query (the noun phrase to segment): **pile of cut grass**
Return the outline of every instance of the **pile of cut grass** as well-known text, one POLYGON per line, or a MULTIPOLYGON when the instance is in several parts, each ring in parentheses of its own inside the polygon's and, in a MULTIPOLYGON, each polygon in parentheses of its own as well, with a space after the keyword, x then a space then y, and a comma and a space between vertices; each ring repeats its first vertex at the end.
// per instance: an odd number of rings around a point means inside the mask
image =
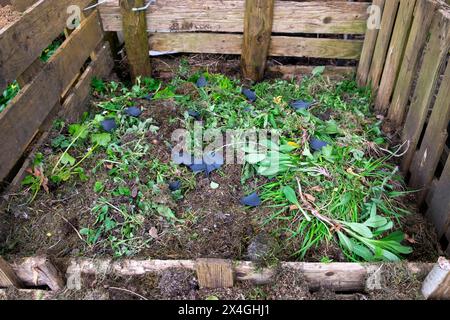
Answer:
MULTIPOLYGON (((67 125, 60 121, 55 123, 54 129, 60 133, 52 140, 53 154, 45 157, 41 155, 36 158, 32 173, 24 181, 33 201, 43 189, 48 191, 52 186, 89 180, 92 175, 96 180, 91 189, 97 194, 97 200, 91 209, 94 220, 90 225, 85 225, 79 232, 88 246, 103 247, 117 256, 134 255, 151 245, 155 237, 154 230, 148 230, 148 219, 163 219, 175 229, 186 222, 174 214, 177 202, 195 187, 196 176, 186 168, 170 162, 164 163, 151 156, 152 146, 147 136, 160 130, 151 118, 131 117, 124 112, 140 99, 174 101, 183 115, 180 121, 185 130, 194 131, 193 116, 201 118, 204 130, 251 129, 275 130, 280 136, 279 145, 266 145, 271 152, 262 156, 247 149, 242 172, 241 182, 248 193, 257 192, 269 214, 260 216, 261 228, 267 230, 277 239, 283 239, 284 246, 297 248, 291 254, 300 260, 310 251, 324 243, 335 242, 350 261, 398 260, 412 251, 404 244, 399 217, 408 213, 400 199, 405 193, 402 180, 391 160, 393 154, 387 150, 388 144, 380 129, 380 121, 370 112, 371 94, 368 89, 358 87, 352 79, 334 83, 315 73, 299 83, 278 80, 262 82, 251 88, 257 96, 252 103, 243 94, 240 82, 219 74, 196 73, 188 77, 177 76, 168 85, 152 79, 144 79, 130 88, 116 82, 106 83, 97 79, 92 83, 99 100, 92 115, 86 115, 80 123, 67 125), (181 181, 180 188, 169 192, 170 198, 166 199, 168 185, 175 177, 181 181), (284 159, 282 164, 273 171, 270 166, 270 154, 284 159), (116 126, 111 132, 105 132, 102 122, 114 119, 116 126), (317 139, 327 144, 315 151, 311 148, 311 139, 317 139), (297 110, 291 106, 294 101, 305 103, 310 108, 297 110), (250 179, 259 187, 252 190, 247 187, 250 179), (204 83, 197 87, 199 78, 204 83)), ((171 141, 164 141, 166 148, 170 149, 171 141)), ((251 210, 257 215, 261 207, 251 210)))

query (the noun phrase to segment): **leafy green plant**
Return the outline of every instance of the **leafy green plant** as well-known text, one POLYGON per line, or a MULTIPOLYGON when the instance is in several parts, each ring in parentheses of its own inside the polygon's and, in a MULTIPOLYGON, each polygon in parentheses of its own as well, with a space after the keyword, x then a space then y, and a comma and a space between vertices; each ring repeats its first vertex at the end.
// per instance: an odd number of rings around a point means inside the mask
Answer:
POLYGON ((9 85, 8 86, 3 92, 0 96, 0 112, 2 112, 6 107, 11 100, 19 93, 20 89, 20 87, 16 81, 15 81, 9 85))

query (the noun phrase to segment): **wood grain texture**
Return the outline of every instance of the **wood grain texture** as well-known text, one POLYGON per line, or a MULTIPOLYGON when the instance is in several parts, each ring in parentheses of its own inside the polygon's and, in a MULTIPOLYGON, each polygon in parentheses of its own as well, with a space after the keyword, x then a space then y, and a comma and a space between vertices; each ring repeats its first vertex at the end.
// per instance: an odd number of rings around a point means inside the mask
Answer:
MULTIPOLYGON (((377 39, 379 32, 379 28, 373 29, 367 29, 363 46, 360 60, 358 66, 357 77, 357 81, 359 86, 366 86, 372 60, 377 39)), ((379 7, 382 14, 385 4, 385 0, 374 0, 373 5, 379 7)))
POLYGON ((224 288, 233 287, 234 283, 232 261, 223 259, 210 259, 206 258, 204 259, 197 259, 196 264, 196 270, 198 283, 200 288, 208 288, 212 289, 217 288, 224 288))
POLYGON ((128 62, 130 66, 131 80, 134 81, 140 76, 149 77, 151 76, 151 68, 149 54, 149 46, 147 36, 146 26, 145 11, 133 12, 132 8, 141 7, 145 5, 145 0, 120 0, 123 27, 125 44, 125 49, 127 54, 128 62))
POLYGON ((109 43, 105 41, 95 53, 95 57, 88 66, 80 77, 77 83, 70 91, 62 106, 61 111, 59 115, 68 122, 71 123, 77 122, 83 113, 88 110, 89 99, 91 98, 91 84, 94 77, 101 78, 108 76, 112 69, 114 64, 110 48, 109 43))
POLYGON ((440 9, 435 16, 430 32, 430 39, 425 50, 422 64, 420 69, 416 87, 403 129, 402 136, 403 141, 407 142, 409 147, 401 162, 401 170, 406 173, 409 169, 418 144, 421 133, 424 126, 431 101, 433 98, 442 65, 446 62, 446 58, 450 47, 450 13, 440 9))
MULTIPOLYGON (((242 51, 242 43, 243 39, 242 35, 234 34, 192 33, 158 33, 151 34, 149 39, 151 50, 160 51, 198 53, 234 54, 239 56, 242 51)), ((272 36, 269 51, 270 56, 314 57, 321 58, 359 59, 363 41, 319 38, 309 38, 282 36, 272 36)))
POLYGON ((0 288, 11 287, 22 288, 23 286, 22 282, 8 263, 0 256, 0 288))
POLYGON ((10 83, 15 80, 40 56, 42 52, 58 35, 62 33, 64 27, 69 16, 66 12, 68 6, 73 5, 84 7, 92 1, 90 0, 62 0, 54 1, 40 0, 27 10, 20 19, 6 28, 2 29, 0 33, 0 93, 10 83))
MULTIPOLYGON (((183 2, 176 0, 158 1, 147 10, 147 27, 149 32, 222 32, 243 33, 244 25, 244 0, 205 0, 201 1, 189 0, 183 2)), ((366 29, 367 11, 370 1, 362 2, 332 1, 306 1, 302 2, 286 1, 275 1, 273 31, 279 33, 314 33, 337 34, 364 34, 366 29)), ((115 0, 100 6, 99 8, 105 31, 122 31, 122 19, 119 7, 119 2, 115 0)))
POLYGON ((402 124, 406 113, 406 109, 413 85, 414 76, 415 76, 419 65, 420 55, 426 43, 426 41, 434 14, 437 7, 437 2, 433 0, 429 0, 427 1, 418 1, 414 15, 414 20, 411 29, 403 60, 398 77, 402 81, 397 81, 392 98, 392 102, 388 110, 388 119, 393 127, 397 127, 402 124))
POLYGON ((245 0, 244 30, 241 59, 241 66, 243 77, 253 81, 259 81, 263 79, 265 67, 270 45, 272 30, 274 0, 245 0))
POLYGON ((449 230, 450 222, 450 192, 447 191, 450 190, 450 156, 449 156, 444 168, 443 172, 441 176, 434 189, 433 195, 429 204, 428 209, 426 213, 426 217, 431 221, 435 227, 437 234, 439 238, 445 234, 449 230))
MULTIPOLYGON (((245 281, 255 284, 265 284, 273 282, 277 273, 287 269, 286 271, 301 274, 306 280, 310 289, 315 290, 324 287, 334 291, 350 292, 361 291, 370 291, 377 286, 373 282, 374 278, 382 279, 385 267, 388 274, 392 263, 318 263, 296 262, 280 262, 278 266, 273 268, 260 268, 252 262, 244 261, 233 261, 232 266, 236 281, 245 281)), ((160 273, 172 268, 178 268, 195 271, 197 266, 197 260, 170 260, 106 259, 72 258, 70 259, 61 259, 64 265, 69 265, 66 271, 67 285, 71 290, 71 281, 75 282, 83 275, 113 275, 130 277, 150 273, 160 273)), ((409 263, 403 266, 407 272, 417 275, 425 275, 432 270, 434 263, 409 263)), ((29 269, 30 257, 14 265, 14 269, 18 275, 23 274, 19 271, 29 269)), ((29 280, 23 279, 24 283, 29 280)))
POLYGON ((59 100, 62 92, 70 83, 75 75, 79 73, 82 66, 91 53, 101 41, 103 35, 97 13, 94 13, 85 20, 80 25, 61 46, 50 59, 39 74, 35 77, 33 81, 24 88, 20 92, 0 115, 0 181, 4 179, 22 155, 26 148, 53 107, 59 100))
POLYGON ((382 74, 387 52, 389 47, 390 42, 399 4, 399 0, 388 0, 385 4, 383 12, 380 30, 378 34, 377 40, 373 56, 368 78, 369 84, 371 84, 372 89, 375 93, 377 91, 382 74))
POLYGON ((375 99, 375 107, 378 112, 383 113, 387 110, 396 83, 399 70, 403 57, 411 26, 416 0, 402 0, 400 3, 392 36, 387 54, 382 76, 376 98, 375 99))
POLYGON ((450 100, 448 97, 448 90, 450 87, 450 65, 449 63, 440 86, 440 89, 433 107, 420 148, 415 154, 410 169, 411 174, 410 185, 413 189, 425 189, 416 196, 418 204, 421 204, 424 200, 429 187, 433 178, 438 165, 447 140, 448 134, 447 129, 450 119, 450 100))
POLYGON ((59 291, 65 287, 65 278, 63 274, 55 265, 50 257, 44 255, 42 256, 37 256, 28 258, 22 263, 18 266, 14 264, 13 268, 18 278, 25 284, 29 286, 40 286, 44 285, 48 286, 51 290, 55 291, 59 291))

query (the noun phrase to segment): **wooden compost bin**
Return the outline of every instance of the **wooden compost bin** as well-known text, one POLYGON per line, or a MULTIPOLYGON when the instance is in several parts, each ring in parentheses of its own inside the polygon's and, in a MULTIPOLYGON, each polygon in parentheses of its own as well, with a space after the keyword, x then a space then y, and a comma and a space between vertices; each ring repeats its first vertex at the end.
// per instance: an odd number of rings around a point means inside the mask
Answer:
MULTIPOLYGON (((402 168, 412 187, 421 190, 417 197, 418 204, 423 204, 425 214, 433 222, 446 252, 450 255, 450 160, 447 141, 447 128, 450 118, 450 100, 446 97, 450 84, 450 65, 446 66, 450 47, 450 9, 440 0, 373 0, 381 9, 381 29, 366 29, 371 1, 334 1, 210 0, 181 2, 176 0, 156 1, 143 10, 132 10, 145 5, 143 0, 109 0, 88 13, 74 32, 66 31, 66 40, 47 63, 39 61, 40 53, 64 31, 67 19, 66 10, 70 4, 85 8, 92 0, 40 0, 27 9, 20 20, 0 31, 0 91, 17 78, 22 88, 19 94, 0 115, 0 179, 17 185, 28 165, 24 160, 29 154, 33 144, 48 128, 56 114, 72 121, 83 112, 89 97, 91 78, 107 76, 113 65, 109 43, 104 41, 104 32, 118 32, 123 34, 132 76, 151 75, 150 50, 160 53, 212 53, 241 55, 243 77, 252 80, 262 80, 268 57, 304 57, 328 59, 360 60, 356 78, 361 86, 370 85, 376 94, 376 112, 386 115, 386 129, 400 129, 404 143, 402 168)), ((46 257, 34 257, 8 264, 0 258, 0 286, 14 285, 20 287, 46 285, 58 291, 75 274, 91 274, 103 270, 120 275, 135 275, 177 267, 196 270, 202 286, 210 287, 231 286, 234 280, 251 280, 257 283, 270 282, 274 269, 257 270, 250 262, 232 262, 221 260, 106 260, 72 259, 62 275, 46 257)), ((336 263, 281 263, 302 272, 314 287, 325 285, 339 291, 355 291, 373 288, 373 280, 380 268, 380 264, 336 263)), ((313 66, 269 66, 271 70, 295 75, 311 71, 313 66)), ((356 72, 355 67, 326 65, 325 75, 356 72)), ((433 265, 412 263, 407 267, 416 272, 428 272, 433 265)))

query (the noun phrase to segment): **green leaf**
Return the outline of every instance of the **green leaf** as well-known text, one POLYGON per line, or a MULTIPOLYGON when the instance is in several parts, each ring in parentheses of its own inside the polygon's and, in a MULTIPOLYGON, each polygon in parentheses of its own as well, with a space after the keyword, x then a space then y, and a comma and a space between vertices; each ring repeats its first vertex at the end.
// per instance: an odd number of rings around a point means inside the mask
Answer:
POLYGON ((383 241, 395 241, 399 243, 404 240, 404 233, 400 231, 395 231, 384 238, 380 240, 383 241))
POLYGON ((68 130, 72 137, 76 138, 77 137, 81 138, 79 139, 84 139, 87 137, 88 133, 87 127, 83 125, 79 124, 74 124, 70 125, 68 130))
POLYGON ((376 233, 380 234, 384 232, 393 228, 394 224, 392 221, 388 221, 386 224, 380 227, 375 230, 376 233))
POLYGON ((317 66, 319 67, 315 67, 312 71, 312 74, 314 77, 319 75, 323 74, 323 73, 325 70, 325 66, 317 66))
POLYGON ((296 193, 293 188, 290 187, 290 186, 286 186, 283 188, 283 192, 286 198, 291 204, 296 204, 294 205, 300 206, 297 198, 296 193))
POLYGON ((96 181, 94 185, 94 192, 99 193, 100 193, 104 190, 104 186, 102 182, 100 181, 96 181))
MULTIPOLYGON (((381 227, 387 224, 388 222, 388 221, 385 217, 377 216, 379 215, 372 216, 371 214, 371 217, 364 222, 364 225, 368 227, 377 228, 381 227)), ((375 207, 376 209, 376 206, 375 207)))
POLYGON ((111 140, 111 135, 108 133, 96 133, 98 134, 93 134, 91 137, 91 141, 93 144, 97 144, 104 147, 107 147, 111 140))
POLYGON ((353 245, 353 253, 362 258, 366 261, 372 261, 374 260, 374 256, 372 252, 365 246, 360 244, 355 241, 352 241, 353 245))
POLYGON ((245 156, 245 161, 246 161, 251 164, 255 164, 262 161, 266 158, 266 155, 264 154, 259 154, 253 153, 245 156))
POLYGON ((348 251, 353 252, 353 244, 352 242, 343 232, 339 231, 337 232, 339 240, 342 246, 348 250, 348 251))
POLYGON ((343 224, 347 226, 355 232, 364 237, 369 239, 373 238, 373 234, 368 227, 363 224, 359 223, 347 222, 342 222, 343 224))
POLYGON ((61 158, 61 164, 66 165, 68 164, 72 166, 75 164, 76 159, 70 155, 70 154, 66 152, 65 154, 64 152, 61 158))

